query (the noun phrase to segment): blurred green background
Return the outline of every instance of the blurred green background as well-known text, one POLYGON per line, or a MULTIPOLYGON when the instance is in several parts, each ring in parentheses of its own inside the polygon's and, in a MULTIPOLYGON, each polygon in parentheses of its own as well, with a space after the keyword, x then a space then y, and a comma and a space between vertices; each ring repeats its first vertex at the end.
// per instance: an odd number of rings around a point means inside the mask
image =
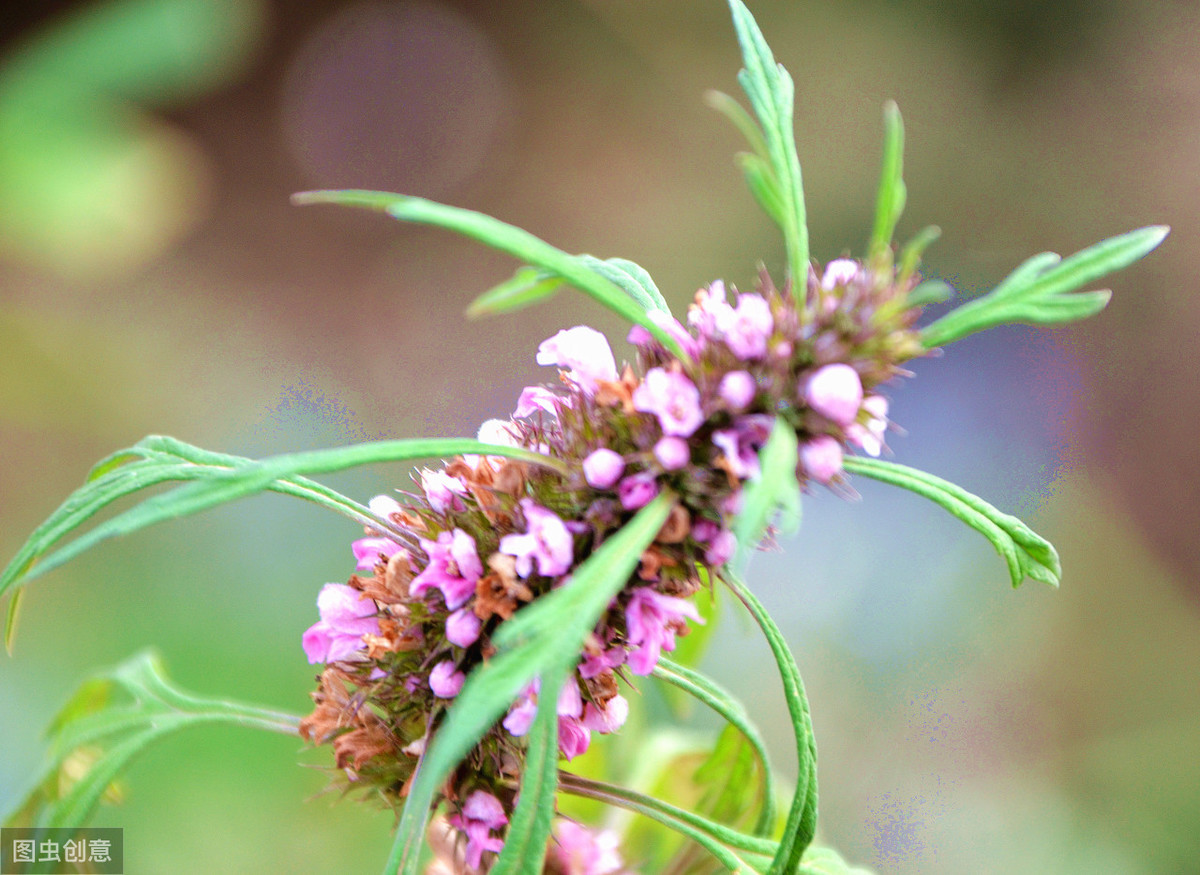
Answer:
MULTIPOLYGON (((752 566, 752 581, 787 632, 807 680, 821 753, 822 838, 880 873, 1176 873, 1200 871, 1200 583, 1196 352, 1200 126, 1200 8, 1173 2, 849 0, 761 3, 750 6, 797 85, 797 137, 804 169, 815 258, 862 251, 871 213, 884 100, 897 99, 907 121, 909 205, 900 236, 935 222, 946 230, 926 266, 968 296, 986 290, 1027 255, 1048 248, 1065 253, 1142 224, 1169 223, 1176 229, 1159 253, 1112 279, 1114 304, 1090 323, 1050 332, 1011 327, 969 339, 914 367, 916 378, 892 389, 895 458, 957 481, 1027 520, 1059 544, 1066 571, 1062 590, 1008 589, 1002 564, 983 540, 914 497, 863 483, 853 505, 822 493, 806 501, 802 534, 752 566)), ((595 323, 628 355, 620 325, 577 296, 498 321, 467 322, 460 313, 475 294, 512 272, 509 261, 445 234, 337 209, 289 207, 289 193, 311 187, 383 188, 433 197, 499 215, 569 250, 628 257, 646 266, 679 312, 698 286, 718 276, 748 286, 760 260, 778 272, 783 248, 731 165, 737 135, 701 101, 708 87, 735 93, 739 56, 720 0, 483 0, 283 3, 263 0, 9 1, 0 34, 0 548, 5 560, 102 455, 159 431, 214 449, 256 456, 382 436, 472 435, 481 420, 509 412, 522 385, 550 378, 532 363, 537 342, 564 326, 595 323)), ((348 576, 354 525, 275 496, 154 529, 94 552, 29 589, 14 657, 0 659, 0 811, 22 790, 43 750, 42 731, 68 692, 90 671, 156 644, 184 687, 304 712, 314 675, 298 644, 321 584, 348 576)), ((287 739, 216 728, 178 736, 147 752, 128 777, 124 805, 103 809, 96 825, 124 826, 128 872, 377 872, 390 841, 390 816, 320 796, 324 758, 287 739)), ((767 653, 742 622, 726 622, 705 666, 745 696, 786 768, 788 725, 767 653)), ((362 500, 408 480, 395 466, 328 480, 362 500)))

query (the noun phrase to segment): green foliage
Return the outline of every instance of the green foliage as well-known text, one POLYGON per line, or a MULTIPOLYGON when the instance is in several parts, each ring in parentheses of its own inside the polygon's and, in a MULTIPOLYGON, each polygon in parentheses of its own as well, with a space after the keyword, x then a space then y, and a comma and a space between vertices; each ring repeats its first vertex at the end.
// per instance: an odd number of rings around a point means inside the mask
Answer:
POLYGON ((4 816, 5 824, 60 828, 81 828, 122 770, 137 754, 159 738, 185 728, 208 723, 224 723, 296 735, 300 718, 296 716, 220 699, 197 696, 178 689, 167 678, 160 658, 154 651, 143 651, 120 665, 101 672, 84 682, 47 729, 52 743, 51 751, 19 809, 4 816), (88 766, 82 775, 74 774, 81 764, 88 766))
POLYGON ((754 151, 754 155, 739 159, 752 192, 767 214, 781 226, 786 246, 788 267, 794 295, 802 302, 808 277, 809 245, 801 170, 796 150, 793 126, 794 85, 788 72, 777 63, 753 17, 741 0, 729 0, 744 63, 738 78, 758 121, 758 129, 731 99, 719 94, 710 97, 710 103, 734 122, 746 135, 754 151))
POLYGON ((897 104, 893 101, 887 101, 884 111, 885 135, 881 175, 877 197, 876 211, 872 234, 868 247, 868 259, 874 262, 885 261, 890 267, 892 238, 906 201, 906 188, 902 177, 904 132, 902 119, 897 104))
MULTIPOLYGON (((348 516, 360 524, 386 530, 389 526, 360 504, 301 475, 334 472, 373 463, 402 461, 461 453, 482 453, 507 456, 536 464, 559 467, 557 460, 523 449, 483 443, 473 439, 430 439, 378 441, 337 448, 279 455, 260 461, 206 451, 169 437, 150 436, 102 461, 89 473, 86 484, 78 489, 34 532, 0 575, 0 597, 12 586, 20 586, 64 564, 104 540, 127 534, 165 520, 185 516, 264 491, 274 491, 311 501, 348 516), (98 512, 126 496, 163 483, 183 480, 187 484, 153 496, 104 522, 55 551, 49 551, 98 512)), ((10 647, 15 625, 16 599, 10 604, 6 643, 10 647)))
POLYGON ((737 541, 737 552, 732 562, 732 567, 738 575, 744 571, 752 551, 756 548, 777 512, 780 516, 779 528, 785 533, 792 534, 799 529, 801 512, 800 491, 795 475, 798 458, 798 448, 795 430, 781 417, 776 419, 769 438, 759 454, 761 474, 758 478, 745 487, 743 507, 736 520, 734 531, 737 541))
POLYGON ((401 815, 395 843, 385 872, 417 873, 419 850, 432 803, 448 774, 507 709, 533 677, 541 676, 547 687, 538 699, 555 702, 557 690, 548 689, 553 678, 562 679, 575 665, 586 638, 613 597, 625 586, 643 551, 659 532, 675 499, 665 491, 639 511, 629 523, 601 545, 572 574, 570 583, 544 596, 521 610, 499 628, 492 640, 498 651, 487 663, 470 674, 442 724, 436 731, 421 761, 401 815))
POLYGON ((926 348, 943 346, 976 332, 1005 323, 1058 324, 1078 320, 1095 314, 1105 307, 1112 294, 1106 290, 1081 292, 1077 290, 1107 274, 1130 265, 1157 247, 1170 231, 1166 226, 1150 226, 1104 240, 1063 260, 1053 252, 1041 253, 1026 260, 988 294, 964 304, 937 320, 922 331, 921 338, 926 348))
MULTIPOLYGON (((344 191, 314 191, 293 195, 293 203, 302 204, 328 203, 375 209, 403 221, 432 225, 456 232, 513 256, 541 271, 545 278, 555 277, 581 291, 630 322, 642 325, 671 351, 684 360, 688 358, 677 342, 651 319, 643 302, 658 293, 650 294, 643 282, 649 275, 628 261, 606 262, 587 256, 573 256, 554 247, 526 231, 479 212, 444 205, 421 198, 382 192, 348 190, 344 191), (612 277, 614 270, 628 280, 615 282, 612 277)), ((502 308, 504 295, 521 295, 529 303, 529 282, 523 287, 518 285, 498 295, 502 308)), ((476 300, 475 312, 488 312, 476 300)), ((485 307, 495 309, 496 300, 491 300, 485 307)), ((487 295, 497 295, 495 288, 487 295)))
POLYGON ((987 502, 955 484, 919 470, 886 461, 859 457, 847 457, 844 461, 845 470, 910 490, 933 501, 982 534, 990 541, 1007 564, 1012 585, 1018 587, 1026 577, 1053 586, 1058 586, 1062 572, 1058 554, 1051 543, 1034 532, 1016 517, 1003 513, 987 502))

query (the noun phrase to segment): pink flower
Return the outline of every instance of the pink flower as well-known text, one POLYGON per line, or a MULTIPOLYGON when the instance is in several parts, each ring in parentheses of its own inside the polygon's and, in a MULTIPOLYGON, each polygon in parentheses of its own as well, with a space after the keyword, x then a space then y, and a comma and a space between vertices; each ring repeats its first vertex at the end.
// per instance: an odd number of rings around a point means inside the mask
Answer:
POLYGON ((434 666, 430 673, 429 680, 429 686, 433 693, 440 698, 449 699, 458 695, 465 681, 465 674, 457 669, 453 660, 445 659, 434 666))
POLYGON ((614 358, 607 340, 601 333, 587 326, 577 326, 570 329, 561 330, 553 337, 542 342, 535 357, 539 365, 553 365, 567 369, 567 377, 587 393, 592 394, 598 389, 597 381, 617 381, 617 372, 614 358))
POLYGON ((568 875, 625 875, 624 865, 618 850, 618 838, 615 832, 607 830, 597 833, 573 821, 559 819, 554 826, 555 842, 551 844, 550 855, 558 865, 556 871, 560 870, 568 875))
POLYGON ((722 379, 718 389, 718 395, 729 407, 733 412, 740 412, 750 405, 757 391, 757 384, 752 375, 745 371, 733 371, 726 374, 722 379))
POLYGON ((625 466, 623 457, 611 449, 605 448, 599 448, 591 453, 584 459, 582 464, 585 477, 588 484, 598 489, 607 489, 614 485, 620 478, 625 466))
POLYGON ((619 694, 614 696, 601 708, 590 702, 584 705, 582 721, 585 727, 603 734, 607 734, 617 731, 626 721, 629 711, 629 702, 619 694))
POLYGON ((684 439, 672 436, 663 436, 655 445, 653 451, 656 458, 666 471, 672 471, 679 470, 687 466, 691 458, 690 447, 684 439))
POLYGON ((450 614, 446 621, 445 632, 447 640, 460 647, 468 647, 478 639, 481 632, 482 622, 470 607, 464 607, 450 614))
POLYGON ((618 667, 625 663, 626 653, 624 649, 618 646, 606 649, 586 650, 584 660, 580 663, 579 672, 582 678, 591 679, 604 672, 618 667))
POLYGON ((566 524, 553 512, 536 504, 532 499, 524 498, 520 503, 528 527, 526 533, 505 535, 500 541, 500 552, 516 557, 516 571, 522 577, 528 577, 532 570, 532 562, 536 558, 539 575, 551 577, 561 575, 571 568, 574 556, 574 539, 566 524))
POLYGON ((466 800, 460 813, 451 816, 448 820, 449 824, 467 834, 465 862, 471 870, 480 870, 483 852, 500 852, 505 844, 500 838, 491 836, 491 831, 500 829, 508 823, 502 804, 495 796, 483 790, 475 790, 466 800))
POLYGON ((568 761, 585 752, 590 744, 590 730, 576 717, 560 717, 558 723, 559 750, 568 761))
POLYGON ((457 528, 450 532, 443 532, 438 535, 436 542, 425 539, 420 540, 422 548, 430 558, 425 569, 412 580, 410 594, 421 597, 429 588, 437 588, 442 592, 447 607, 452 610, 459 608, 474 594, 477 582, 482 575, 483 568, 477 552, 474 539, 463 530, 457 528))
POLYGON ((518 405, 513 415, 517 417, 528 417, 539 409, 553 416, 557 416, 558 406, 566 400, 543 386, 530 386, 523 389, 519 397, 518 405))
POLYGON ((521 696, 509 711, 502 724, 509 733, 516 737, 521 737, 527 733, 536 715, 538 691, 540 687, 540 679, 535 678, 526 687, 521 696))
MULTIPOLYGON (((656 310, 647 312, 648 318, 676 342, 686 355, 694 358, 699 355, 700 345, 694 337, 671 315, 662 311, 656 310)), ((627 336, 627 341, 633 345, 643 347, 659 342, 647 328, 639 324, 635 324, 630 330, 627 336)))
POLYGON ((362 635, 367 634, 380 635, 381 631, 376 616, 378 609, 372 599, 362 597, 362 593, 344 584, 327 583, 318 594, 317 605, 321 619, 306 630, 302 637, 302 644, 310 664, 327 663, 347 659, 363 648, 362 635))
POLYGON ((879 456, 884 444, 884 437, 887 427, 888 401, 881 396, 873 395, 865 399, 862 404, 862 409, 868 412, 868 419, 865 425, 855 422, 846 427, 847 437, 871 456, 879 456))
POLYGON ((734 421, 734 428, 717 430, 713 432, 713 442, 724 454, 730 473, 741 479, 756 479, 761 471, 757 452, 766 442, 769 436, 773 418, 766 414, 753 414, 741 417, 734 421))
POLYGON ((353 541, 351 545, 352 552, 356 559, 356 571, 372 571, 376 565, 387 560, 390 556, 400 552, 406 552, 400 545, 388 538, 376 536, 369 536, 353 541))
POLYGON ((814 410, 844 428, 854 422, 863 400, 863 388, 858 374, 850 365, 840 363, 822 366, 808 379, 804 388, 804 399, 814 410))
POLYGON ((763 358, 766 353, 768 340, 774 329, 774 320, 767 300, 759 295, 741 294, 737 307, 723 314, 717 325, 726 344, 735 355, 742 360, 763 358))
POLYGON ((693 527, 693 536, 698 543, 706 544, 705 561, 709 566, 718 567, 729 561, 736 551, 737 543, 735 535, 728 529, 722 527, 717 523, 707 519, 699 519, 693 527))
POLYGON ((688 322, 704 338, 715 338, 719 334, 719 325, 731 323, 735 317, 733 309, 726 301, 726 289, 723 281, 717 280, 710 284, 707 289, 701 289, 696 292, 693 305, 689 307, 687 316, 688 322))
POLYGON ((699 391, 689 378, 679 372, 669 372, 661 368, 653 368, 645 376, 643 381, 632 394, 633 406, 640 411, 657 415, 664 434, 688 438, 702 423, 704 418, 700 405, 699 391))
POLYGON ((837 440, 828 435, 821 435, 807 442, 800 450, 800 461, 806 473, 819 482, 827 484, 843 470, 843 455, 841 447, 837 440))
POLYGON ((427 469, 422 469, 420 476, 421 485, 426 497, 434 511, 440 514, 445 513, 449 510, 456 512, 461 512, 466 508, 460 497, 468 492, 466 485, 459 479, 447 474, 443 471, 431 471, 427 469))
POLYGON ((837 259, 827 263, 822 277, 821 284, 824 289, 831 291, 838 287, 847 285, 858 275, 859 269, 858 263, 850 259, 837 259))
POLYGON ((617 493, 622 507, 627 510, 639 509, 649 503, 660 492, 654 472, 641 472, 636 474, 625 477, 617 486, 617 493))
POLYGON ((628 664, 631 671, 638 675, 649 675, 657 663, 661 651, 674 651, 676 631, 686 627, 685 618, 690 618, 698 622, 703 623, 694 605, 683 599, 664 595, 649 587, 639 587, 634 589, 625 611, 627 642, 637 648, 630 653, 628 664))

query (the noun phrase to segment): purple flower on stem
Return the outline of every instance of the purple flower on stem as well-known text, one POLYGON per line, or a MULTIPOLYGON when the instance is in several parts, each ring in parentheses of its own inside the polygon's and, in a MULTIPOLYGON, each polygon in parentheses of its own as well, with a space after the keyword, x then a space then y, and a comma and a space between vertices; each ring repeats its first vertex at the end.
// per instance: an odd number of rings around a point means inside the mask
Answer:
POLYGON ((836 439, 828 435, 821 435, 805 443, 800 450, 800 461, 806 473, 820 483, 827 484, 843 470, 843 455, 841 446, 836 439))
POLYGON ((613 697, 601 708, 590 702, 584 705, 582 721, 585 727, 603 734, 607 734, 617 731, 626 721, 629 711, 629 702, 622 696, 618 694, 613 697))
POLYGON ((757 452, 766 442, 769 436, 773 418, 766 414, 751 414, 735 420, 733 429, 714 430, 713 443, 723 452, 729 472, 741 479, 756 479, 761 471, 757 452))
POLYGON ((553 416, 557 416, 558 406, 566 400, 544 386, 530 386, 523 389, 519 397, 517 407, 514 412, 514 417, 527 417, 539 410, 543 411, 553 416))
POLYGON ((478 639, 482 628, 482 622, 470 607, 464 607, 452 613, 446 620, 445 629, 446 638, 452 643, 460 647, 468 647, 478 639))
POLYGON ((733 371, 726 374, 722 379, 718 389, 718 395, 729 407, 733 412, 740 412, 750 405, 757 391, 757 383, 751 374, 746 371, 733 371))
POLYGON ((362 593, 345 584, 327 583, 318 594, 317 605, 321 619, 306 630, 302 637, 302 644, 310 664, 327 663, 347 659, 363 648, 363 634, 380 635, 381 631, 376 616, 378 610, 373 600, 363 597, 362 593))
POLYGON ((654 472, 645 471, 625 477, 617 486, 617 494, 623 508, 627 510, 634 510, 643 507, 656 497, 660 491, 654 472))
POLYGON ((810 377, 804 387, 804 399, 814 410, 844 428, 854 422, 863 401, 863 389, 859 375, 850 365, 840 363, 823 366, 810 377))
POLYGON ((553 365, 567 369, 567 377, 590 395, 598 389, 597 381, 617 381, 617 372, 614 358, 607 340, 603 334, 587 326, 578 326, 562 330, 553 337, 542 342, 535 357, 539 365, 553 365))
POLYGON ((590 744, 590 731, 578 717, 560 717, 558 723, 559 750, 568 761, 585 752, 590 744))
POLYGON ((460 813, 451 816, 448 820, 449 824, 467 834, 465 862, 470 869, 477 870, 481 867, 483 852, 500 852, 504 846, 503 840, 490 835, 491 831, 500 829, 509 823, 503 808, 498 798, 483 790, 475 790, 466 800, 460 813))
MULTIPOLYGON (((657 310, 651 310, 647 315, 652 322, 674 340, 687 355, 694 358, 700 354, 700 346, 696 339, 673 317, 667 313, 657 310)), ((643 325, 635 324, 630 330, 627 336, 627 340, 630 344, 640 347, 644 347, 658 342, 652 333, 643 325)))
POLYGON ((468 492, 466 485, 459 479, 447 474, 443 471, 433 471, 426 469, 422 469, 420 476, 421 485, 428 501, 435 512, 441 514, 451 510, 455 512, 462 512, 466 507, 460 497, 468 492))
POLYGON ((691 452, 688 443, 682 438, 671 436, 663 436, 655 445, 653 451, 656 458, 662 466, 664 470, 671 471, 679 470, 687 466, 691 458, 691 452))
POLYGON ((693 536, 697 542, 707 545, 705 556, 705 562, 712 567, 718 567, 725 564, 736 553, 737 544, 736 537, 733 532, 708 519, 702 519, 697 521, 693 529, 693 536))
POLYGON ((540 688, 540 678, 534 678, 526 687, 517 701, 510 709, 502 724, 511 735, 518 737, 525 735, 528 731, 536 715, 538 692, 540 688))
POLYGON ((767 342, 774 329, 774 320, 767 300, 759 295, 741 294, 737 306, 723 315, 717 326, 721 333, 726 344, 735 355, 743 360, 764 358, 767 348, 767 342))
POLYGON ((686 617, 704 624, 694 604, 683 599, 664 595, 649 587, 639 587, 634 589, 625 611, 628 643, 637 648, 630 653, 628 663, 630 670, 635 674, 644 676, 650 674, 657 663, 662 651, 674 651, 676 631, 681 628, 686 628, 686 617))
POLYGON ((614 485, 620 478, 624 470, 625 464, 623 456, 608 448, 599 448, 588 455, 583 461, 582 465, 586 481, 596 489, 607 489, 614 485))
POLYGON ((625 873, 623 861, 618 851, 618 836, 611 829, 596 833, 582 825, 568 820, 559 820, 554 827, 555 841, 551 843, 550 855, 558 865, 557 871, 562 871, 571 875, 621 875, 625 873))
POLYGON ((400 545, 388 538, 376 536, 369 536, 352 541, 351 548, 356 560, 356 571, 371 571, 377 565, 396 553, 405 552, 400 545))
POLYGON ((636 410, 657 415, 664 434, 688 438, 705 420, 701 409, 699 391, 689 378, 681 373, 654 368, 647 372, 643 381, 632 394, 633 404, 636 410))
POLYGON ((532 562, 536 558, 539 575, 551 577, 561 575, 570 569, 574 555, 574 539, 566 524, 553 512, 536 504, 532 499, 526 498, 519 502, 528 527, 526 533, 505 535, 500 541, 500 552, 516 557, 516 571, 522 578, 528 577, 532 570, 532 562))
POLYGON ((704 338, 709 339, 717 337, 721 325, 731 323, 735 317, 733 309, 726 301, 726 289, 723 281, 717 280, 710 284, 708 288, 698 290, 694 298, 694 304, 689 307, 687 318, 689 324, 704 338))
POLYGON ((458 695, 465 681, 465 674, 458 670, 453 660, 445 659, 434 666, 430 673, 429 680, 429 686, 433 693, 440 698, 449 699, 458 695))
POLYGON ((483 568, 477 552, 474 539, 463 530, 457 528, 450 532, 441 532, 435 541, 420 539, 422 548, 430 558, 425 569, 412 580, 410 594, 421 597, 429 588, 437 588, 442 592, 447 607, 452 610, 459 608, 474 594, 477 582, 482 575, 483 568))
POLYGON ((836 259, 826 265, 821 281, 821 285, 825 290, 832 291, 837 287, 847 285, 858 275, 859 265, 853 259, 836 259))
POLYGON ((881 396, 873 395, 865 399, 862 404, 862 409, 868 412, 868 419, 866 425, 856 422, 850 424, 846 430, 847 437, 871 456, 878 457, 882 451, 887 424, 888 401, 881 396))

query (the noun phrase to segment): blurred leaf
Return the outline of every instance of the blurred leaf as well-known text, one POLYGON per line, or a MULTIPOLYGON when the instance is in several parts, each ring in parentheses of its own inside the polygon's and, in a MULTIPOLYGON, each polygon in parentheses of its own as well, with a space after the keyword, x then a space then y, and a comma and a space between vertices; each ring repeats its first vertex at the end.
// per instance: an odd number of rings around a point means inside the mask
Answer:
POLYGON ((809 270, 808 235, 800 164, 796 152, 793 124, 794 85, 788 72, 777 63, 753 17, 741 0, 730 0, 732 15, 743 57, 744 69, 737 75, 761 126, 767 155, 780 202, 779 223, 783 232, 788 255, 788 265, 793 284, 793 292, 802 303, 809 270))
POLYGON ((467 453, 502 455, 556 468, 561 463, 531 451, 463 439, 403 440, 369 442, 337 448, 280 455, 259 461, 205 451, 169 437, 149 436, 131 448, 119 452, 95 466, 85 485, 77 490, 32 534, 0 576, 0 595, 63 564, 104 540, 130 533, 163 520, 185 516, 263 491, 274 491, 309 500, 339 512, 367 526, 386 531, 388 524, 370 513, 368 509, 329 488, 297 475, 338 471, 367 464, 467 453), (47 556, 49 549, 101 510, 124 496, 161 483, 180 480, 193 482, 150 497, 134 507, 102 523, 47 556))
POLYGON ((397 834, 385 872, 411 875, 419 870, 419 850, 433 801, 451 771, 513 702, 523 688, 537 675, 545 678, 564 677, 577 663, 585 641, 613 597, 626 585, 642 553, 658 533, 676 499, 665 491, 644 507, 614 535, 605 541, 573 572, 568 583, 537 599, 502 625, 492 640, 498 651, 486 663, 472 671, 433 737, 418 767, 397 828, 397 834))
POLYGON ((1051 543, 1034 532, 1019 519, 1000 511, 982 499, 952 483, 922 471, 882 460, 848 456, 844 460, 845 470, 910 490, 935 502, 988 539, 1007 564, 1013 587, 1019 586, 1026 577, 1058 587, 1062 572, 1058 554, 1051 543))
POLYGON ((889 100, 884 106, 884 120, 885 130, 882 168, 877 198, 875 219, 867 255, 873 262, 886 257, 890 265, 891 244, 896 226, 902 214, 906 200, 906 188, 902 177, 903 163, 904 131, 902 119, 897 104, 889 100))
POLYGON ((742 171, 748 187, 755 200, 768 216, 778 224, 783 225, 785 205, 783 198, 768 162, 757 155, 748 153, 740 153, 737 157, 737 162, 742 171))
POLYGON ((643 268, 630 260, 619 258, 603 260, 587 255, 580 255, 580 259, 597 274, 607 279, 622 289, 632 299, 647 312, 658 311, 670 314, 670 309, 649 273, 643 268))
POLYGON ((4 815, 5 824, 79 829, 87 822, 104 793, 133 757, 160 737, 188 727, 208 723, 227 723, 297 736, 300 717, 248 705, 186 693, 167 681, 160 657, 153 651, 144 652, 85 681, 62 709, 49 729, 52 745, 50 756, 17 810, 4 815), (98 747, 101 753, 83 775, 62 782, 64 767, 75 754, 98 747), (133 701, 113 702, 113 693, 123 693, 133 701))
POLYGON ((559 278, 530 267, 522 267, 517 270, 512 278, 498 285, 478 296, 467 309, 467 316, 474 317, 517 311, 554 295, 562 284, 559 278))
POLYGON ((920 283, 907 295, 906 304, 911 307, 940 303, 950 300, 954 295, 954 290, 950 285, 940 280, 929 280, 920 283))
POLYGON ((871 870, 849 865, 833 849, 813 845, 808 848, 803 856, 798 875, 872 875, 871 870))
POLYGON ((924 228, 919 232, 902 248, 899 258, 899 267, 897 271, 897 284, 904 284, 916 271, 925 250, 941 236, 941 227, 931 225, 924 228))
POLYGON ((1112 293, 1106 290, 1071 294, 1086 284, 1131 264, 1146 255, 1160 244, 1170 230, 1164 226, 1151 226, 1104 240, 1062 261, 1055 253, 1041 253, 1025 261, 988 294, 960 306, 922 330, 922 342, 928 348, 945 345, 973 333, 1005 323, 1057 324, 1081 319, 1099 312, 1107 303, 1112 293))
POLYGON ((348 190, 344 191, 311 191, 293 195, 292 202, 301 205, 324 203, 361 207, 382 211, 399 220, 436 226, 459 233, 512 256, 582 291, 604 306, 631 322, 644 327, 679 358, 689 359, 678 343, 649 317, 646 310, 621 286, 596 271, 588 262, 588 256, 573 256, 554 247, 526 231, 475 211, 453 207, 416 197, 382 192, 348 190))
POLYGON ((781 417, 775 420, 770 437, 759 453, 761 474, 744 488, 743 506, 735 521, 734 531, 737 541, 737 551, 731 564, 736 573, 744 571, 752 551, 757 547, 777 511, 781 512, 780 529, 786 533, 793 533, 799 529, 801 512, 800 493, 795 471, 798 459, 798 447, 795 430, 781 417))

